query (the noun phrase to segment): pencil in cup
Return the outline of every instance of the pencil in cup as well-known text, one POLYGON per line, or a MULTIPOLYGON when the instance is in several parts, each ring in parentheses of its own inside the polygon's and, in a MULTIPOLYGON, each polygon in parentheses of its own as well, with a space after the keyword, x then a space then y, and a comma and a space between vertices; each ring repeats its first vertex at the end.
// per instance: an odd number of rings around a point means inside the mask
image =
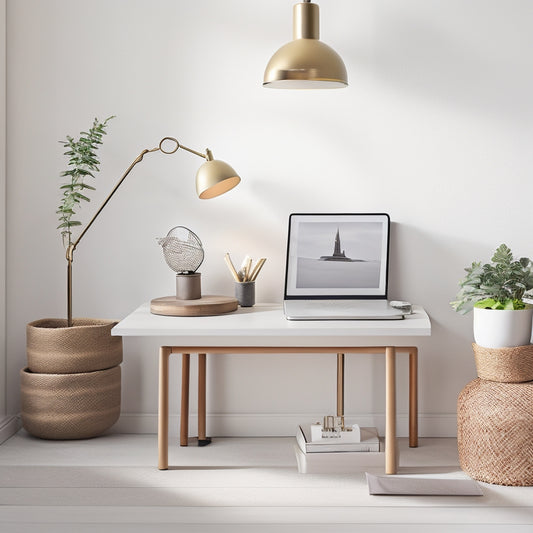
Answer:
POLYGON ((266 258, 261 258, 252 269, 252 260, 248 255, 244 260, 240 270, 238 272, 232 261, 229 253, 225 253, 225 261, 232 276, 236 282, 251 282, 256 280, 263 266, 266 261, 266 258))

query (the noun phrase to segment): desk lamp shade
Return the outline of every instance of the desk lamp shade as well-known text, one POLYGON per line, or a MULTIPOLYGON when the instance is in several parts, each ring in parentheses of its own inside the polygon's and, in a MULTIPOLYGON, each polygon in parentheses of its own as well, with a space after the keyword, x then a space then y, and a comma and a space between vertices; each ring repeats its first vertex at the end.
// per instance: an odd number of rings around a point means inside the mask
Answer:
POLYGON ((330 47, 319 40, 319 5, 306 1, 295 5, 293 9, 293 40, 283 46, 272 56, 265 70, 263 86, 270 88, 297 89, 333 88, 342 88, 348 85, 346 68, 340 56, 330 47))
POLYGON ((196 188, 199 199, 209 199, 220 195, 234 188, 241 180, 235 170, 228 164, 223 161, 213 159, 212 154, 209 149, 206 150, 207 160, 199 169, 196 175, 196 188))

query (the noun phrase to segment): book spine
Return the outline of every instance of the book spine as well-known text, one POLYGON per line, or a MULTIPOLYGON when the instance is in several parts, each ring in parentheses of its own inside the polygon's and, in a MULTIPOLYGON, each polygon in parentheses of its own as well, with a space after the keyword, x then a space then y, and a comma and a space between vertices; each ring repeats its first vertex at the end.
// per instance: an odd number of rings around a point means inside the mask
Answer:
POLYGON ((375 452, 380 451, 379 442, 375 442, 377 443, 367 444, 361 443, 360 445, 352 444, 333 445, 331 444, 307 444, 304 451, 307 453, 313 453, 336 452, 342 453, 345 452, 375 452))

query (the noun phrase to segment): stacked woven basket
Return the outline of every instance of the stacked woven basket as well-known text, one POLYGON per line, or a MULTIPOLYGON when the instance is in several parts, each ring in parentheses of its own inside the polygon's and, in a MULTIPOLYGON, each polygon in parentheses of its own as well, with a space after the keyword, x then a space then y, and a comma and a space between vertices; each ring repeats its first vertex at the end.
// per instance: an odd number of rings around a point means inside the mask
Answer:
POLYGON ((461 468, 475 479, 500 485, 527 486, 533 485, 533 345, 529 345, 510 348, 486 348, 472 344, 479 378, 470 382, 461 392, 458 399, 458 445, 461 468))
POLYGON ((66 327, 66 320, 56 319, 43 319, 27 324, 27 367, 21 370, 21 415, 24 428, 32 435, 47 439, 80 439, 98 436, 112 426, 119 419, 121 398, 122 337, 111 337, 111 329, 117 323, 109 320, 91 319, 74 319, 73 327, 66 327))

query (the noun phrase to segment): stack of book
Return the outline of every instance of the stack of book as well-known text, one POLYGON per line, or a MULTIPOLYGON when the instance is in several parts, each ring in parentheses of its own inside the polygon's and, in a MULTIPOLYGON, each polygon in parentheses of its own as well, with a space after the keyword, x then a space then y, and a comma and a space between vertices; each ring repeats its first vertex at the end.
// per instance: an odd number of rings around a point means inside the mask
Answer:
POLYGON ((297 426, 295 451, 299 473, 346 473, 360 470, 365 467, 384 466, 384 445, 383 440, 379 438, 377 428, 360 428, 354 425, 354 429, 349 431, 342 431, 339 435, 320 438, 317 432, 322 430, 322 426, 318 424, 297 426))

